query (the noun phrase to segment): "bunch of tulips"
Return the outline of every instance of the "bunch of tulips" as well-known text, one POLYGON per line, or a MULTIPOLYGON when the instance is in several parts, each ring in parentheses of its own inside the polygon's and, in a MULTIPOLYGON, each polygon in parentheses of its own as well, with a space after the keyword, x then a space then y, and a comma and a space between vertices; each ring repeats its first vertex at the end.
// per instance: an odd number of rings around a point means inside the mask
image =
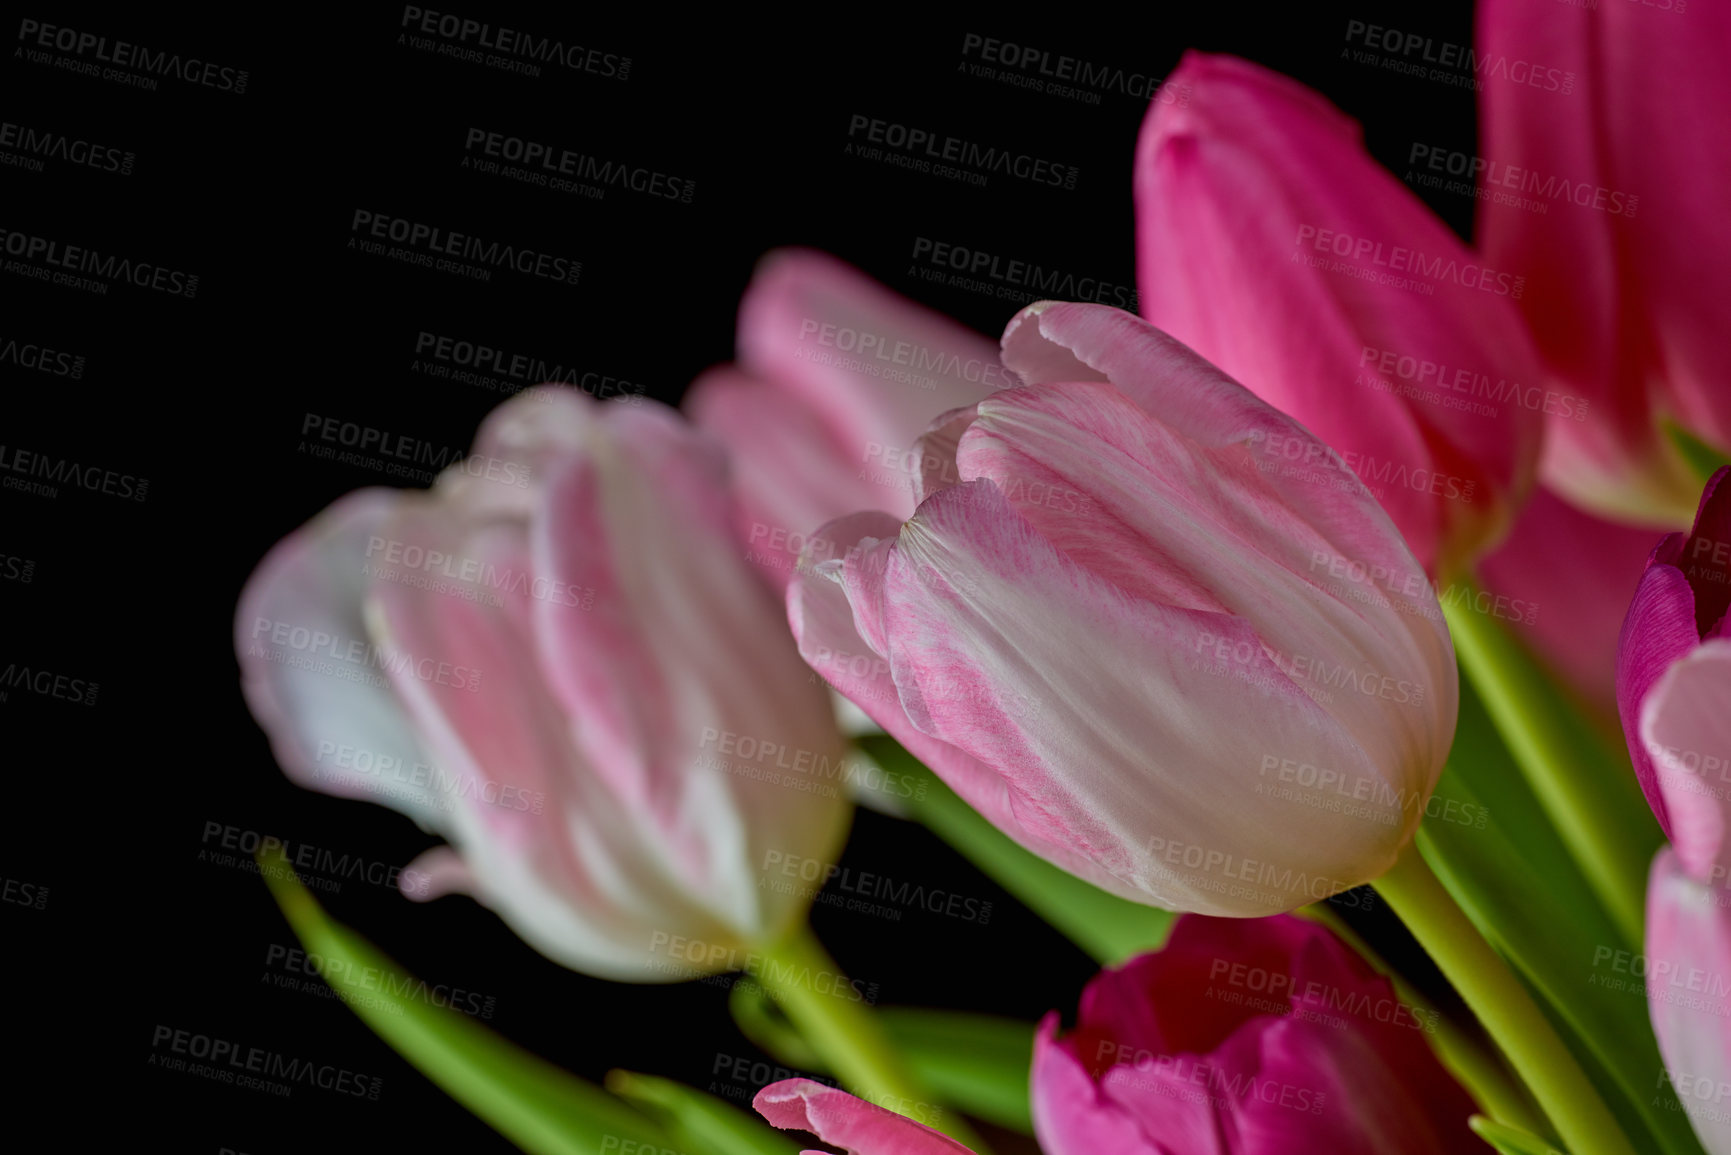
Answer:
MULTIPOLYGON (((1540 61, 1573 77, 1568 93, 1484 72, 1476 244, 1467 246, 1365 150, 1356 124, 1301 85, 1237 58, 1190 53, 1151 106, 1134 157, 1140 316, 1097 304, 1040 301, 1011 317, 996 345, 817 251, 781 250, 763 260, 740 305, 737 361, 700 377, 679 412, 637 397, 603 403, 555 386, 520 393, 485 419, 471 456, 424 491, 366 489, 342 499, 272 549, 243 590, 235 625, 245 696, 285 772, 310 789, 390 805, 446 840, 404 871, 409 896, 472 895, 537 951, 579 972, 625 983, 672 982, 746 970, 733 1001, 761 1038, 816 1074, 765 1085, 749 1113, 663 1079, 619 1072, 605 1090, 541 1070, 501 1040, 428 1058, 428 1036, 386 1035, 452 1093, 528 1150, 621 1150, 620 1134, 681 1151, 790 1151, 789 1129, 863 1155, 1029 1148, 1055 1155, 1315 1152, 1731 1153, 1731 493, 1722 463, 1731 444, 1731 144, 1713 124, 1731 107, 1731 7, 1485 0, 1478 17, 1477 61, 1540 61), (1011 1028, 1016 1070, 992 1100, 856 997, 806 925, 812 888, 765 885, 765 862, 838 861, 856 801, 929 825, 1104 964, 1076 1008, 1011 1028), (1405 976, 1355 932, 1351 911, 1381 896, 1443 976, 1405 976), (333 676, 331 656, 372 662, 381 677, 333 676), (424 768, 387 792, 366 766, 424 768)), ((368 950, 276 882, 294 924, 333 952, 368 950)))

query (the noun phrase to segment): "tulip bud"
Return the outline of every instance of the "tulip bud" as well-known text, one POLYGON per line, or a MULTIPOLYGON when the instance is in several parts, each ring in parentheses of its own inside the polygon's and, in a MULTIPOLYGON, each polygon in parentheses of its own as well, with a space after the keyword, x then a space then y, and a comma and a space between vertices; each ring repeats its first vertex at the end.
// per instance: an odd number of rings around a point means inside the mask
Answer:
POLYGON ((1713 728, 1731 720, 1731 682, 1725 657, 1731 654, 1731 634, 1726 611, 1731 605, 1731 483, 1731 468, 1720 469, 1705 486, 1691 532, 1668 534, 1653 548, 1622 626, 1616 661, 1617 701, 1630 754, 1641 788, 1665 832, 1694 864, 1717 854, 1717 846, 1699 849, 1683 841, 1676 804, 1682 798, 1690 822, 1716 808, 1698 803, 1701 795, 1693 786, 1703 773, 1731 782, 1731 733, 1713 728))
POLYGON ((750 558, 778 590, 784 588, 809 534, 825 522, 856 510, 880 509, 904 518, 912 513, 922 470, 931 465, 910 449, 933 417, 1013 383, 990 340, 898 295, 832 256, 810 250, 781 250, 763 259, 740 304, 737 366, 713 369, 695 382, 684 406, 696 422, 729 446, 738 470, 742 535, 750 558))
POLYGON ((737 554, 723 451, 661 406, 598 405, 571 391, 543 387, 509 400, 486 419, 473 456, 447 469, 429 492, 370 489, 346 497, 276 546, 254 572, 242 595, 235 628, 246 698, 287 773, 304 787, 383 802, 450 840, 404 874, 412 898, 462 888, 492 908, 535 949, 577 970, 626 981, 665 981, 742 967, 751 948, 780 935, 804 912, 803 898, 758 885, 768 854, 828 860, 843 838, 849 812, 837 774, 846 760, 824 691, 800 663, 771 598, 737 554))
POLYGON ((970 1149, 952 1138, 901 1113, 867 1102, 846 1092, 808 1079, 798 1078, 779 1081, 763 1088, 754 1098, 752 1107, 776 1128, 812 1133, 825 1143, 845 1149, 851 1155, 973 1155, 970 1149))
POLYGON ((1101 972, 1083 992, 1076 1029, 1060 1039, 1056 1012, 1046 1017, 1036 1037, 1032 1076, 1032 1105, 1037 1136, 1046 1155, 1145 1155, 1206 1150, 1224 1155, 1260 1155, 1313 1150, 1342 1155, 1442 1155, 1475 1147, 1467 1122, 1474 1110, 1471 1099, 1438 1063, 1427 1042, 1436 1014, 1400 1002, 1390 984, 1319 925, 1286 915, 1254 922, 1230 922, 1187 916, 1177 921, 1166 948, 1101 972))
POLYGON ((868 512, 833 522, 816 537, 824 559, 789 585, 789 616, 806 660, 1012 839, 1063 868, 1131 900, 1208 913, 1255 916, 1291 909, 1375 878, 1390 867, 1418 823, 1452 740, 1458 698, 1453 649, 1429 580, 1373 497, 1330 448, 1166 335, 1118 309, 1046 302, 1022 311, 1004 334, 1004 359, 1027 383, 936 422, 924 448, 951 461, 957 483, 933 490, 907 522, 868 512))
POLYGON ((1548 410, 1544 479, 1579 504, 1619 520, 1648 524, 1683 524, 1698 485, 1661 427, 1669 419, 1723 451, 1731 451, 1731 392, 1723 387, 1731 320, 1731 275, 1723 191, 1731 181, 1731 152, 1716 135, 1691 126, 1686 111, 1731 107, 1731 77, 1722 60, 1731 36, 1731 8, 1721 4, 1614 3, 1564 6, 1520 0, 1480 0, 1474 38, 1482 66, 1509 68, 1508 78, 1484 83, 1480 100, 1478 236, 1490 263, 1525 275, 1528 286, 1519 303, 1543 358, 1548 392, 1577 399, 1574 411, 1548 410))
POLYGON ((1144 124, 1136 164, 1138 279, 1143 315, 1336 448, 1372 491, 1430 573, 1450 574, 1501 538, 1532 481, 1545 402, 1536 361, 1513 302, 1523 291, 1516 273, 1477 257, 1404 185, 1367 155, 1358 126, 1312 90, 1240 59, 1190 52, 1167 83, 1186 86, 1187 102, 1154 102, 1144 124))

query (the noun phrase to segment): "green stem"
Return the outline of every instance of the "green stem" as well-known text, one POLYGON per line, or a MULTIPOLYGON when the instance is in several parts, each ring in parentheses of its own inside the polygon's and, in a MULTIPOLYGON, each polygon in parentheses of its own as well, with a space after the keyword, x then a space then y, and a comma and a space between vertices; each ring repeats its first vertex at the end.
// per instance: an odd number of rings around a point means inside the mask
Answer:
POLYGON ((1487 1046, 1482 1037, 1441 1014, 1326 904, 1312 904, 1293 913, 1327 927, 1380 973, 1389 978, 1399 998, 1435 1028, 1428 1038, 1440 1062, 1466 1089, 1478 1105, 1495 1120, 1542 1134, 1550 1134, 1548 1123, 1522 1084, 1512 1076, 1500 1056, 1487 1046))
POLYGON ((1657 824, 1642 821, 1647 809, 1634 788, 1633 773, 1609 759, 1585 722, 1513 636, 1490 615, 1474 611, 1471 599, 1445 598, 1444 608, 1463 671, 1474 683, 1487 710, 1566 847, 1620 931, 1632 943, 1642 942, 1647 869, 1657 845, 1657 824))
POLYGON ((1633 1150, 1605 1104, 1520 981, 1480 935, 1413 846, 1409 845, 1392 869, 1374 884, 1458 991, 1526 1083, 1573 1155, 1633 1155, 1633 1150))
POLYGON ((983 1155, 989 1155, 987 1147, 958 1113, 941 1108, 900 1058, 883 1027, 807 926, 803 925, 780 943, 757 951, 751 969, 829 1068, 857 1096, 942 1131, 983 1155))

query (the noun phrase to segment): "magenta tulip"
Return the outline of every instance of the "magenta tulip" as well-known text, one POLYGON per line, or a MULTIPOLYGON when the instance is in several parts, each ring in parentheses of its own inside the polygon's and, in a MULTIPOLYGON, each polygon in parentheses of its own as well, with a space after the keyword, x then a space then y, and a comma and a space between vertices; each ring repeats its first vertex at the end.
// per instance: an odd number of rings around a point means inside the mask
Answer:
POLYGON ((1560 5, 1546 0, 1480 0, 1474 38, 1481 62, 1524 62, 1534 82, 1486 84, 1480 98, 1479 239, 1490 264, 1526 275, 1528 288, 1519 301, 1543 356, 1549 390, 1588 402, 1581 415, 1551 412, 1544 466, 1546 480, 1575 501, 1616 519, 1654 525, 1685 522, 1699 482, 1671 446, 1662 424, 1672 420, 1722 450, 1731 450, 1731 393, 1723 382, 1731 351, 1731 223, 1725 218, 1723 189, 1731 185, 1731 149, 1712 119, 1731 104, 1731 72, 1723 64, 1731 33, 1731 7, 1719 3, 1629 2, 1560 5))
MULTIPOLYGON (((1724 655, 1731 651, 1726 612, 1731 603, 1731 485, 1725 484, 1731 468, 1721 469, 1706 484, 1691 531, 1666 535, 1653 549, 1630 604, 1619 641, 1616 663, 1618 705, 1631 757, 1644 794, 1668 836, 1678 842, 1678 814, 1673 810, 1674 795, 1690 795, 1703 780, 1719 779, 1721 787, 1731 781, 1731 744, 1715 749, 1698 731, 1714 712, 1708 701, 1725 669, 1724 655)), ((1725 718, 1731 715, 1731 690, 1718 683, 1725 718)), ((1689 807, 1690 822, 1708 809, 1689 807)), ((1687 856, 1695 854, 1680 842, 1678 849, 1687 856)))
MULTIPOLYGON (((808 1079, 795 1078, 773 1083, 757 1093, 752 1106, 777 1129, 811 1132, 824 1142, 842 1148, 851 1155, 973 1155, 968 1147, 932 1128, 843 1091, 808 1079)), ((826 1153, 807 1150, 803 1155, 822 1155, 826 1153)))
POLYGON ((1131 315, 1104 306, 1046 303, 1022 311, 1005 332, 1003 358, 1027 383, 944 417, 920 448, 942 462, 912 519, 865 512, 832 522, 817 536, 812 571, 798 573, 788 591, 790 617, 804 658, 1006 834, 1061 867, 1129 899, 1208 914, 1257 915, 1291 909, 1377 877, 1391 865, 1420 819, 1453 737, 1458 693, 1452 646, 1428 579, 1375 499, 1327 446, 1175 341, 1131 315))
POLYGON ((773 940, 804 914, 804 901, 757 885, 766 849, 826 862, 838 850, 849 816, 839 789, 793 767, 840 764, 844 750, 825 694, 801 663, 773 599, 738 555, 723 450, 661 406, 599 405, 570 390, 545 388, 512 399, 486 418, 473 456, 442 473, 431 491, 363 490, 345 498, 274 547, 246 584, 234 624, 246 698, 288 775, 305 787, 391 805, 450 841, 414 864, 414 898, 460 888, 488 905, 537 950, 580 971, 623 980, 662 981, 738 966, 749 949, 773 940))
POLYGON ((1484 588, 1474 607, 1503 623, 1535 652, 1557 678, 1570 686, 1583 703, 1607 718, 1616 715, 1615 655, 1631 587, 1636 583, 1652 547, 1653 531, 1602 520, 1540 485, 1520 513, 1504 544, 1480 561, 1477 573, 1484 588))
POLYGON ((1368 156, 1357 124, 1303 85, 1238 58, 1189 52, 1168 82, 1187 86, 1188 102, 1154 102, 1143 126, 1135 170, 1139 286, 1143 315, 1335 448, 1377 497, 1421 562, 1433 573, 1451 574, 1499 540, 1531 485, 1547 399, 1533 349, 1514 304, 1525 292, 1517 271, 1473 254, 1410 190, 1368 156))
POLYGON ((832 256, 809 250, 782 250, 764 258, 741 302, 737 340, 738 365, 714 369, 695 382, 685 406, 697 423, 729 445, 736 465, 741 503, 740 531, 752 559, 779 590, 785 586, 808 535, 824 522, 858 510, 881 509, 903 518, 911 514, 923 461, 910 450, 933 417, 1013 383, 990 340, 896 294, 832 256))
POLYGON ((1032 1106, 1037 1136, 1046 1155, 1163 1155, 1195 1152, 1213 1155, 1441 1155, 1478 1148, 1467 1124, 1474 1103, 1434 1057, 1426 1037, 1435 1030, 1434 1014, 1402 1004, 1389 983, 1321 926, 1292 916, 1241 922, 1186 916, 1178 921, 1165 948, 1101 972, 1084 990, 1075 1030, 1060 1038, 1056 1013, 1046 1016, 1036 1038, 1032 1077, 1032 1106))

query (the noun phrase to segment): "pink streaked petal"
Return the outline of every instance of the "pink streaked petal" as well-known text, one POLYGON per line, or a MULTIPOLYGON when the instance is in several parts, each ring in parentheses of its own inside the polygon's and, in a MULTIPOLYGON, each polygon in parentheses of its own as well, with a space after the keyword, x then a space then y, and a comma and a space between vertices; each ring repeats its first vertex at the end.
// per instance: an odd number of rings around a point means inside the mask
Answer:
POLYGON ((838 443, 828 425, 798 395, 731 368, 710 369, 694 383, 683 405, 697 424, 730 448, 740 512, 737 530, 748 558, 778 590, 785 588, 805 538, 822 524, 856 510, 882 508, 904 519, 916 507, 911 486, 873 484, 870 464, 838 443))
POLYGON ((1267 914, 1301 904, 1293 895, 1221 885, 1207 874, 1162 866, 1160 845, 1258 845, 1264 865, 1324 878, 1325 894, 1374 876, 1387 867, 1420 808, 1391 819, 1386 838, 1368 833, 1364 819, 1320 810, 1296 825, 1290 803, 1255 789, 1259 767, 1288 758, 1330 767, 1350 781, 1381 781, 1381 767, 1265 655, 1247 621, 1133 600, 1069 562, 1023 520, 989 482, 968 482, 937 494, 906 524, 881 576, 851 563, 844 571, 850 602, 883 605, 891 675, 912 725, 1002 771, 1024 842, 1069 847, 1115 878, 1111 890, 1142 901, 1218 914, 1267 914), (1243 677, 1207 665, 1205 652, 1218 642, 1244 654, 1243 677), (1259 713, 1259 727, 1229 733, 1197 721, 1250 709, 1259 713), (1198 774, 1198 767, 1239 767, 1243 773, 1198 774), (1219 827, 1223 814, 1233 815, 1234 835, 1219 827))
POLYGON ((936 418, 918 440, 914 457, 918 462, 915 486, 916 501, 923 501, 934 493, 962 480, 957 467, 957 455, 961 439, 975 418, 978 406, 970 406, 947 412, 936 418))
POLYGON ((279 764, 299 785, 339 796, 375 800, 401 810, 427 829, 440 827, 441 802, 415 771, 427 763, 429 753, 415 734, 403 706, 381 676, 364 662, 369 635, 363 609, 374 569, 385 565, 379 551, 403 495, 395 490, 367 489, 348 495, 276 545, 260 563, 243 590, 235 616, 235 643, 247 705, 268 735, 279 764), (361 663, 332 659, 326 651, 348 653, 352 643, 364 657, 361 663), (354 768, 362 764, 395 769, 368 774, 354 768), (316 633, 330 640, 315 649, 310 643, 316 633), (273 634, 286 632, 288 643, 273 642, 273 634))
POLYGON ((1698 1138, 1712 1155, 1731 1154, 1731 1125, 1716 1090, 1731 1082, 1731 1032, 1726 1029, 1731 1009, 1731 910, 1722 881, 1711 888, 1689 877, 1674 851, 1662 848, 1653 864, 1647 894, 1646 976, 1650 1015, 1668 1075, 1677 1086, 1698 1138))
POLYGON ((1731 827, 1731 639, 1707 640, 1669 666, 1649 690, 1640 706, 1639 737, 1653 768, 1669 822, 1669 833, 1676 855, 1689 875, 1702 882, 1731 876, 1731 846, 1726 843, 1731 827))
POLYGON ((936 415, 974 402, 1011 382, 990 340, 897 294, 834 257, 813 250, 787 249, 768 254, 761 262, 741 302, 737 340, 738 358, 745 370, 788 390, 823 419, 850 460, 868 460, 873 448, 908 449, 936 415))
MULTIPOLYGON (((1633 765, 1643 792, 1662 829, 1670 836, 1671 822, 1655 768, 1640 737, 1642 704, 1667 669, 1700 643, 1695 626, 1694 597, 1681 571, 1670 565, 1650 562, 1636 588, 1619 636, 1616 660, 1616 687, 1618 710, 1633 765)), ((1656 554, 1680 540, 1682 535, 1673 535, 1654 550, 1656 554)))
POLYGON ((483 890, 483 886, 457 851, 449 846, 438 846, 423 852, 399 873, 400 887, 404 895, 416 901, 429 901, 450 894, 480 894, 483 890))
POLYGON ((788 1079, 764 1087, 753 1100, 753 1108, 777 1129, 808 1131, 827 1143, 844 1148, 852 1155, 972 1155, 970 1148, 932 1128, 842 1091, 808 1079, 788 1079))

